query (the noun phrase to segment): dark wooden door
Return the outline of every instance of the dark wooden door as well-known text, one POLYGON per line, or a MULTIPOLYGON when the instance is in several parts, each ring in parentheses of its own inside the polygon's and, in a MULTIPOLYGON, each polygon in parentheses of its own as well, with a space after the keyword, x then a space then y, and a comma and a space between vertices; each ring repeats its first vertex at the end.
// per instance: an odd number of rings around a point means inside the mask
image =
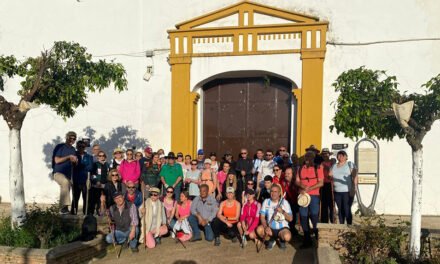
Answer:
POLYGON ((241 147, 247 148, 250 153, 254 153, 258 148, 266 149, 270 148, 276 151, 279 146, 283 145, 289 148, 290 144, 291 122, 291 83, 277 78, 272 78, 268 81, 262 78, 237 78, 232 79, 223 79, 212 81, 204 86, 203 125, 203 147, 206 152, 214 151, 220 156, 230 150, 236 160, 241 147))

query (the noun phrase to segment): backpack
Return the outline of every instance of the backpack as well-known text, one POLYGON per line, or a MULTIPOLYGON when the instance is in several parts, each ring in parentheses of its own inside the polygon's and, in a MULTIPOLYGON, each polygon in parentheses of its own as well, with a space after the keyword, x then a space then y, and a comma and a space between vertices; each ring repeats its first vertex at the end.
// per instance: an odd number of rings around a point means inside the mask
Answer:
MULTIPOLYGON (((316 165, 316 164, 314 165, 315 177, 313 178, 304 178, 307 179, 308 183, 310 180, 311 179, 318 179, 318 167, 321 165, 316 165)), ((301 181, 303 179, 301 175, 301 171, 303 166, 299 166, 301 167, 298 169, 298 173, 301 181)))
POLYGON ((81 237, 81 241, 89 241, 94 239, 97 233, 97 220, 93 215, 89 214, 84 218, 84 220, 82 226, 81 237))

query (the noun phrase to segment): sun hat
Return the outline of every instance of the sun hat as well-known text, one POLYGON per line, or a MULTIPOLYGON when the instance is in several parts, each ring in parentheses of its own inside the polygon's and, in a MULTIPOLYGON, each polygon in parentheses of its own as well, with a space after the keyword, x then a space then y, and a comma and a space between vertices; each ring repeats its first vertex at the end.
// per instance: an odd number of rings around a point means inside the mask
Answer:
POLYGON ((174 152, 169 152, 166 158, 169 159, 175 159, 176 158, 174 152))
POLYGON ((114 149, 113 154, 117 153, 120 152, 118 153, 123 153, 123 150, 120 148, 118 147, 114 149))
POLYGON ((149 190, 150 193, 155 192, 153 193, 158 193, 159 195, 160 191, 159 188, 155 187, 151 187, 149 190))
POLYGON ((306 151, 312 151, 316 153, 319 153, 319 151, 316 147, 316 146, 312 144, 313 145, 310 145, 307 149, 306 147, 306 151))
POLYGON ((329 148, 323 148, 321 151, 321 153, 329 153, 330 155, 330 151, 329 148))
POLYGON ((204 164, 212 164, 212 163, 211 159, 205 159, 204 164))
POLYGON ((311 198, 309 194, 307 193, 303 193, 305 194, 299 194, 297 199, 298 201, 298 205, 302 207, 308 207, 311 201, 311 198))
POLYGON ((234 193, 235 191, 234 187, 229 186, 229 187, 226 188, 226 193, 234 193))

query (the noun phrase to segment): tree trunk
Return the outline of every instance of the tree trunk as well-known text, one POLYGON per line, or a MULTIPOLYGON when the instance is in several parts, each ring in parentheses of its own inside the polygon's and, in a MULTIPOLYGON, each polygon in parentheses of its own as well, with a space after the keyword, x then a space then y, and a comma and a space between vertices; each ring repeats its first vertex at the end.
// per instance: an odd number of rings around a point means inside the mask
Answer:
POLYGON ((21 148, 21 142, 20 129, 11 128, 9 133, 10 155, 9 180, 9 186, 11 206, 11 223, 13 228, 21 225, 25 217, 25 201, 24 197, 23 176, 23 170, 21 148))
POLYGON ((410 247, 410 252, 412 260, 416 260, 420 257, 421 223, 422 196, 422 185, 423 167, 422 169, 423 161, 423 150, 424 149, 420 148, 416 150, 412 149, 412 160, 413 158, 412 173, 413 182, 412 189, 412 197, 411 220, 410 247))

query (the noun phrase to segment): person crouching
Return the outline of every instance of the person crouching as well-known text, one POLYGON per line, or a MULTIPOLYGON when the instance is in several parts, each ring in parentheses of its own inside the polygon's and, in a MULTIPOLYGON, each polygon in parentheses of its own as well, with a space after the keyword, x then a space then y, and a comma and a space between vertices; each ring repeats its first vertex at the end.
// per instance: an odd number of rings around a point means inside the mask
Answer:
POLYGON ((224 233, 228 235, 232 240, 232 242, 236 242, 238 233, 237 224, 239 222, 240 212, 241 207, 239 202, 235 198, 235 189, 232 187, 226 187, 226 200, 221 203, 217 215, 217 217, 213 220, 212 227, 215 239, 214 246, 219 246, 221 242, 220 241, 220 233, 224 233))
POLYGON ((141 233, 140 240, 141 243, 145 243, 148 248, 154 248, 158 244, 160 244, 161 237, 168 233, 167 223, 165 209, 162 203, 159 199, 160 190, 153 186, 150 190, 150 197, 145 201, 145 205, 143 204, 141 205, 139 210, 141 218, 141 222, 144 226, 141 233))

